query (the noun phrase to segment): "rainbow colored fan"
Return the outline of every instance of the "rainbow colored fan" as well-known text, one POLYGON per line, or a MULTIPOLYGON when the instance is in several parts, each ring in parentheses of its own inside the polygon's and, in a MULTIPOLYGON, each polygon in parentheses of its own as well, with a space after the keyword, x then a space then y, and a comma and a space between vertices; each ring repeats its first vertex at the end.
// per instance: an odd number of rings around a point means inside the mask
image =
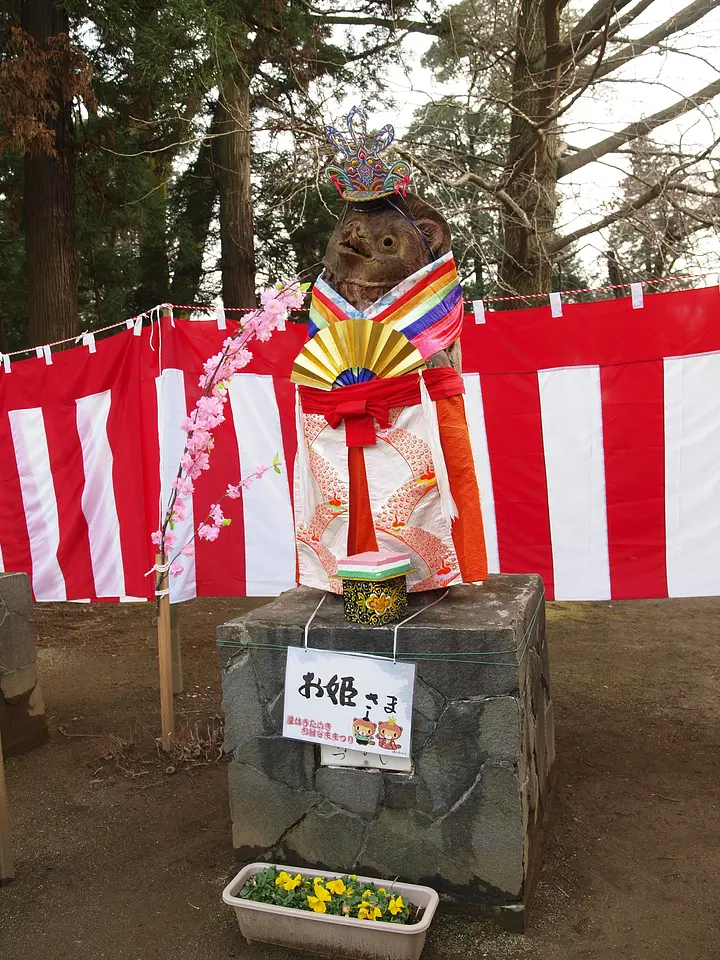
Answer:
POLYGON ((420 353, 402 333, 389 326, 367 319, 349 319, 333 323, 317 332, 305 345, 293 364, 291 378, 294 382, 325 390, 368 381, 377 378, 397 377, 422 368, 426 365, 420 353))

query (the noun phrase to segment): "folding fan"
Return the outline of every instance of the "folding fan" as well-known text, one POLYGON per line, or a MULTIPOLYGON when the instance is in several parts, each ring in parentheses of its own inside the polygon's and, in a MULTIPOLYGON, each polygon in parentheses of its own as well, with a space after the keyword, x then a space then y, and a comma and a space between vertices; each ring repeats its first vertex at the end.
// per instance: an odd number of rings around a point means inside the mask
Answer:
POLYGON ((307 342, 294 362, 291 377, 293 381, 320 389, 327 390, 373 379, 399 376, 424 367, 425 363, 422 356, 404 334, 384 324, 368 319, 349 319, 333 323, 321 329, 307 342))

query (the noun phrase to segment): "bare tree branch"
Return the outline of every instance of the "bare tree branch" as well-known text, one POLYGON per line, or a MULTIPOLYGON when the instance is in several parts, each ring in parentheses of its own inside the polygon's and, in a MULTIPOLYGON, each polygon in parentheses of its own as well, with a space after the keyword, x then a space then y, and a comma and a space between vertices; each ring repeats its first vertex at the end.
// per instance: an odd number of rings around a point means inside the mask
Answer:
MULTIPOLYGON (((646 9, 656 0, 641 0, 630 11, 626 12, 623 16, 615 18, 611 23, 608 32, 608 39, 614 37, 628 26, 646 9)), ((571 56, 576 65, 583 60, 601 44, 602 40, 602 34, 596 31, 596 34, 584 42, 582 46, 578 46, 571 56)))
POLYGON ((631 214, 649 203, 661 194, 666 184, 662 181, 655 184, 633 201, 622 205, 602 219, 571 232, 547 244, 547 254, 553 255, 564 249, 579 239, 603 229, 620 220, 626 218, 631 214))
MULTIPOLYGON (((720 6, 720 0, 694 0, 694 1, 657 27, 638 40, 630 42, 614 55, 608 58, 597 73, 596 80, 604 77, 648 50, 656 46, 668 37, 684 30, 720 6)), ((566 92, 571 93, 584 84, 590 71, 580 71, 570 89, 566 92)))
POLYGON ((402 158, 413 165, 432 182, 450 188, 460 187, 470 183, 495 197, 509 209, 517 218, 520 224, 528 231, 533 228, 526 214, 515 200, 504 190, 502 185, 498 183, 493 183, 473 173, 467 172, 454 179, 445 178, 431 173, 424 164, 411 154, 397 146, 394 151, 402 158))
POLYGON ((330 15, 325 11, 309 2, 303 1, 303 5, 308 11, 312 18, 323 24, 369 26, 379 26, 391 30, 403 30, 411 32, 437 36, 440 34, 440 24, 426 21, 391 17, 369 16, 362 14, 342 14, 330 15))
POLYGON ((706 191, 686 183, 670 181, 667 185, 667 189, 686 193, 713 201, 720 201, 720 191, 706 191))
POLYGON ((686 97, 672 105, 640 121, 630 124, 622 130, 589 147, 580 150, 560 163, 558 167, 558 180, 591 162, 607 154, 615 151, 626 143, 643 136, 660 126, 702 105, 720 94, 720 78, 715 80, 691 96, 686 97))
POLYGON ((559 59, 565 59, 572 56, 591 40, 597 31, 603 28, 616 12, 628 4, 632 0, 598 0, 584 16, 580 19, 571 33, 548 51, 559 59))

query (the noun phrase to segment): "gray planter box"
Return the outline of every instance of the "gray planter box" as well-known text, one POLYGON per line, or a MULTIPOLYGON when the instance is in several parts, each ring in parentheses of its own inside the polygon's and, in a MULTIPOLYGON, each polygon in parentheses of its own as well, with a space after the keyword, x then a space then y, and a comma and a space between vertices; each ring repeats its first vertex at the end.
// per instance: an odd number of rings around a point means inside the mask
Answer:
MULTIPOLYGON (((419 960, 439 899, 435 891, 427 887, 359 876, 358 883, 372 883, 400 893, 405 901, 425 910, 419 923, 403 925, 321 914, 241 899, 237 895, 249 878, 265 867, 267 863, 251 863, 242 869, 223 891, 223 901, 234 908, 241 932, 249 944, 260 942, 348 960, 419 960)), ((330 878, 338 876, 338 872, 309 870, 278 864, 278 868, 292 874, 302 872, 304 876, 330 878)))

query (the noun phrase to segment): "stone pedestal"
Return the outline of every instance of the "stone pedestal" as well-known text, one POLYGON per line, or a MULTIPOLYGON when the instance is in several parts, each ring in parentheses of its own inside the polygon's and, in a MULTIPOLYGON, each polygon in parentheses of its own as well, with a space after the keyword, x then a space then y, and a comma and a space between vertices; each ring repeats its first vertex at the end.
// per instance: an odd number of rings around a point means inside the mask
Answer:
MULTIPOLYGON (((293 589, 271 603, 217 628, 225 718, 225 749, 232 754, 229 775, 234 844, 241 860, 260 859, 429 884, 451 901, 501 910, 509 924, 520 925, 541 864, 543 834, 549 806, 554 758, 553 711, 551 703, 542 582, 536 575, 493 576, 484 586, 454 586, 445 599, 399 629, 399 652, 416 661, 411 773, 320 766, 320 747, 282 738, 285 647, 303 644, 304 628, 322 594, 308 588, 293 589)), ((311 647, 387 655, 392 652, 392 627, 371 628, 345 623, 341 598, 328 596, 309 629, 311 647)), ((412 595, 411 614, 436 598, 437 594, 412 595)))
POLYGON ((0 573, 0 728, 4 754, 8 756, 47 741, 48 734, 43 699, 37 676, 35 631, 32 616, 32 598, 29 579, 26 574, 0 573))

